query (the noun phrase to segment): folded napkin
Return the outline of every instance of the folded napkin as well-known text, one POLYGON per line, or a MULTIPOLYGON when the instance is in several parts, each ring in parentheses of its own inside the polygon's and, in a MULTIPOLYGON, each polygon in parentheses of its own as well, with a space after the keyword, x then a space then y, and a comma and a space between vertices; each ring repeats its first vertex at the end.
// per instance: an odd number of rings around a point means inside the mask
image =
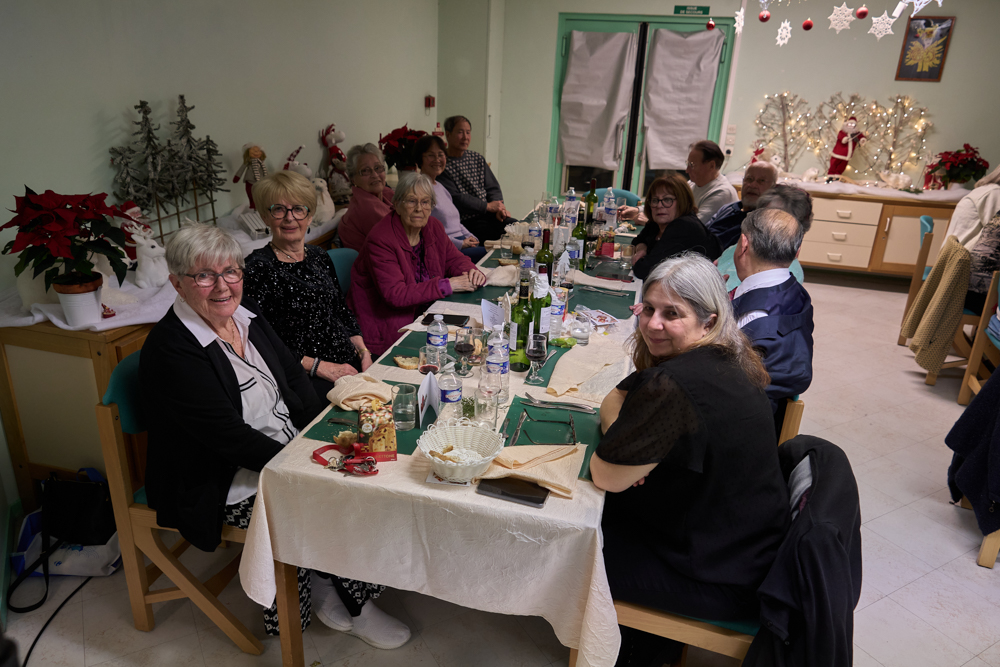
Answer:
POLYGON ((620 281, 590 276, 576 269, 572 269, 569 273, 568 280, 576 285, 585 285, 594 287, 598 287, 609 290, 635 291, 637 283, 627 283, 620 281))
POLYGON ((365 373, 355 375, 344 376, 335 381, 335 387, 328 392, 327 397, 332 404, 344 410, 356 411, 370 403, 373 399, 377 399, 387 404, 392 402, 391 386, 365 373))
POLYGON ((495 286, 516 286, 518 283, 519 267, 514 265, 508 266, 499 266, 492 270, 488 275, 486 285, 495 286))
POLYGON ((555 396, 572 395, 579 391, 579 386, 591 378, 607 366, 614 364, 624 357, 625 353, 619 341, 609 340, 604 336, 594 333, 590 337, 590 342, 587 346, 576 345, 560 357, 553 371, 547 387, 547 393, 555 396))
POLYGON ((513 477, 535 482, 560 497, 572 498, 576 483, 586 451, 586 445, 568 445, 562 446, 540 445, 506 447, 499 456, 495 458, 481 479, 495 479, 505 477, 513 477))

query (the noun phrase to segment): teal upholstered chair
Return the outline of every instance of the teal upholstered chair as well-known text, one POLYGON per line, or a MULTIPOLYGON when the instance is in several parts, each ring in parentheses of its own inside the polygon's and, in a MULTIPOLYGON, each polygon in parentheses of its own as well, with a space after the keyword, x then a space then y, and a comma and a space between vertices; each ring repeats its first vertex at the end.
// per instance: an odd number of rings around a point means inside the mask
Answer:
POLYGON ((330 258, 334 265, 341 288, 342 293, 346 296, 350 288, 351 280, 351 268, 359 253, 353 249, 345 248, 332 248, 327 251, 330 258))
MULTIPOLYGON (((741 281, 737 275, 734 262, 734 256, 736 245, 734 244, 725 250, 718 259, 717 264, 720 274, 729 276, 726 287, 727 291, 731 291, 740 285, 741 281)), ((804 282, 804 273, 801 265, 796 258, 792 263, 789 268, 793 276, 797 279, 800 284, 804 282)))
MULTIPOLYGON (((202 611, 244 652, 260 656, 264 646, 217 597, 238 572, 240 553, 211 578, 201 581, 177 559, 191 544, 182 538, 171 547, 166 546, 161 536, 161 530, 177 531, 157 525, 155 511, 147 506, 144 488, 134 492, 131 471, 134 464, 133 442, 126 443, 124 433, 140 437, 135 440, 144 444, 145 425, 139 406, 139 351, 123 359, 113 370, 105 395, 96 408, 98 426, 123 563, 135 628, 148 632, 155 627, 152 604, 187 597, 202 611), (149 586, 165 574, 176 586, 150 591, 149 586), (143 557, 148 557, 152 563, 146 567, 143 557)), ((222 540, 245 542, 246 530, 223 525, 222 540)))

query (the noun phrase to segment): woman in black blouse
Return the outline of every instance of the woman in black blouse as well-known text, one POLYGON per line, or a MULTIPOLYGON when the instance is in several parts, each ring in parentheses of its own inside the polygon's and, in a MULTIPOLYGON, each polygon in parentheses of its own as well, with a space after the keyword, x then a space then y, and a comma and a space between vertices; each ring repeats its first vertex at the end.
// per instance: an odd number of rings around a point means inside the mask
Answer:
POLYGON ((365 345, 357 319, 348 308, 341 290, 334 265, 325 250, 304 243, 305 233, 311 222, 316 203, 314 185, 297 172, 280 171, 257 182, 252 193, 262 217, 272 232, 272 239, 268 245, 253 252, 246 259, 245 290, 258 304, 276 332, 310 375, 318 395, 325 396, 339 377, 356 374, 367 369, 372 363, 371 355, 365 345))
MULTIPOLYGON (((720 273, 707 259, 692 252, 657 264, 645 282, 638 330, 633 341, 633 361, 637 369, 606 397, 601 407, 603 437, 590 463, 594 484, 608 491, 602 522, 606 570, 613 598, 699 618, 726 621, 756 619, 759 613, 756 591, 770 567, 790 521, 787 488, 779 466, 771 408, 764 391, 769 379, 760 359, 736 324, 720 273)), ((668 640, 624 629, 619 665, 663 664, 681 647, 668 640)))
POLYGON ((645 280, 654 266, 665 259, 690 250, 705 254, 710 246, 710 234, 697 216, 697 210, 691 190, 686 181, 675 173, 669 173, 652 181, 647 191, 644 208, 644 212, 648 221, 634 240, 633 271, 636 277, 645 280))

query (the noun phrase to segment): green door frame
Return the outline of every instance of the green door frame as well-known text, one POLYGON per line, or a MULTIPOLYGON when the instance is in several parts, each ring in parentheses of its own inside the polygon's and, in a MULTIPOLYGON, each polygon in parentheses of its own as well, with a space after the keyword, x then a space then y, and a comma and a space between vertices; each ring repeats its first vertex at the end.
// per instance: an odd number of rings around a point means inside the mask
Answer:
MULTIPOLYGON (((547 191, 561 194, 563 164, 557 161, 561 95, 566 73, 570 34, 574 29, 590 32, 622 32, 638 34, 639 23, 649 23, 651 30, 664 28, 682 32, 695 32, 705 29, 706 19, 702 17, 663 15, 632 15, 560 13, 558 22, 550 140, 549 165, 547 177, 547 191)), ((708 138, 718 141, 722 134, 722 124, 735 41, 735 18, 721 18, 716 20, 716 30, 722 31, 725 37, 709 122, 708 138)), ((637 183, 642 174, 639 159, 644 151, 641 133, 636 140, 635 164, 633 170, 633 183, 637 183)), ((616 173, 614 187, 621 187, 621 167, 616 173)), ((643 126, 641 113, 638 127, 643 126)), ((639 56, 648 59, 648 52, 639 56)), ((625 132, 631 132, 631 128, 626 125, 625 132)))

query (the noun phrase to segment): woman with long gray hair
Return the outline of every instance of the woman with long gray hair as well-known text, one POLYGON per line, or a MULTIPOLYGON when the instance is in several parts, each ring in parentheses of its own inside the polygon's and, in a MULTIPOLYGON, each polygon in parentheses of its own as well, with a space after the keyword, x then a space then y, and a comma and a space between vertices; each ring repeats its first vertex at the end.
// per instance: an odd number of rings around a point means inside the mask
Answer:
MULTIPOLYGON (((736 323, 722 278, 710 261, 693 252, 658 263, 645 282, 638 329, 632 341, 632 357, 637 370, 606 397, 601 407, 603 437, 589 464, 594 485, 607 491, 602 522, 605 564, 613 598, 703 619, 733 621, 758 616, 756 591, 770 568, 790 521, 787 489, 778 461, 771 407, 764 391, 769 379, 761 361, 736 323)), ((623 627, 619 665, 661 665, 679 657, 680 644, 623 627)))

